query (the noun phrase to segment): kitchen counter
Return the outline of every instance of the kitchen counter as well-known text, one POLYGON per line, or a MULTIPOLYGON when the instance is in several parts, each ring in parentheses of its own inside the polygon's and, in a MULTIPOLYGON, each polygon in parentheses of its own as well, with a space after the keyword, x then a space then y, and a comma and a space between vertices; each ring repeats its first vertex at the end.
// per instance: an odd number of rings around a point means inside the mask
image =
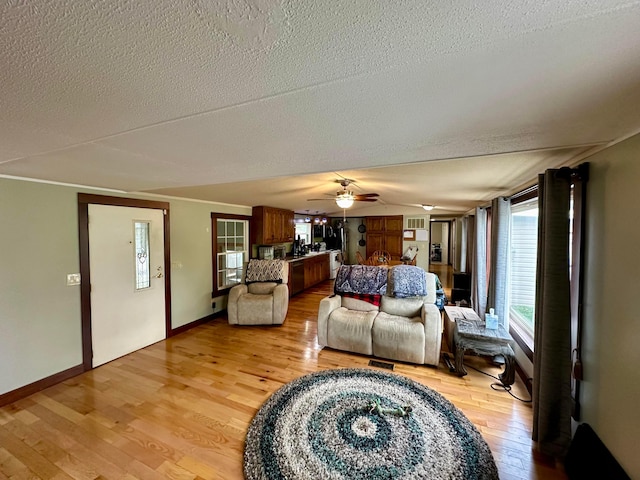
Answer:
POLYGON ((303 256, 297 257, 288 257, 286 260, 290 265, 289 284, 290 297, 320 282, 330 278, 330 255, 331 251, 323 251, 321 252, 311 252, 303 256))
POLYGON ((308 258, 331 253, 330 249, 325 251, 317 252, 310 252, 303 256, 288 257, 287 256, 286 261, 290 263, 293 262, 302 261, 308 258))

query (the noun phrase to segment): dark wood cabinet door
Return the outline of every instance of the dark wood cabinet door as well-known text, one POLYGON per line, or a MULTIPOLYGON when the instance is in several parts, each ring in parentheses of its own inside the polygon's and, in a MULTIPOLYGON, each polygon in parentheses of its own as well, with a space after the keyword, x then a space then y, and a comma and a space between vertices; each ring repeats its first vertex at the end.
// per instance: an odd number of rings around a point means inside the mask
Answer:
POLYGON ((381 250, 385 250, 385 246, 384 235, 382 232, 370 232, 368 231, 366 235, 366 255, 368 259, 375 251, 381 250))
POLYGON ((379 232, 383 231, 385 227, 384 217, 366 217, 366 224, 367 232, 379 232))
POLYGON ((402 235, 397 233, 386 233, 384 237, 385 243, 385 250, 391 254, 393 260, 399 260, 402 255, 403 241, 402 235))
POLYGON ((384 217, 385 221, 385 231, 388 232, 392 231, 397 232, 401 232, 403 229, 403 216, 387 216, 389 217, 384 217))
POLYGON ((265 206, 253 207, 252 214, 252 219, 251 238, 253 244, 275 244, 293 241, 295 228, 293 211, 265 206))

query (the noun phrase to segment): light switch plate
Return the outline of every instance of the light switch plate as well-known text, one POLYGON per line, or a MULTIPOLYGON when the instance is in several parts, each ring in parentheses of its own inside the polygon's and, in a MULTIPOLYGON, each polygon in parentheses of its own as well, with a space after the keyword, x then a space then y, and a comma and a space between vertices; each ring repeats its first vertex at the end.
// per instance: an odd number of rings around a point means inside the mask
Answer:
POLYGON ((76 274, 67 274, 67 286, 79 285, 81 282, 81 277, 79 273, 74 273, 76 274))

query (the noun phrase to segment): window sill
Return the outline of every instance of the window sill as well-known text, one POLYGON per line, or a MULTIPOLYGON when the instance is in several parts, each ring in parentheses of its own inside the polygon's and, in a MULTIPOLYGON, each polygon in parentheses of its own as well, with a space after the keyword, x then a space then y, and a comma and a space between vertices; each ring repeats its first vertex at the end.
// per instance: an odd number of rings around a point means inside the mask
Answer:
POLYGON ((515 322, 511 322, 509 327, 510 333, 513 338, 518 345, 529 359, 529 360, 533 362, 533 357, 534 343, 533 338, 517 326, 515 322))

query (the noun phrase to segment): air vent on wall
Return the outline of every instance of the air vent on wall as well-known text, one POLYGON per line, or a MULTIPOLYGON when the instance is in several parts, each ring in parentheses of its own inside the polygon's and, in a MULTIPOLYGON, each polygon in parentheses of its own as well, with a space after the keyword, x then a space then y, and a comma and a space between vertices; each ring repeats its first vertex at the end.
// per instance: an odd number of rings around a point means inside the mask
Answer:
POLYGON ((407 228, 410 229, 425 229, 425 226, 426 222, 424 217, 420 217, 416 218, 407 218, 407 228))

